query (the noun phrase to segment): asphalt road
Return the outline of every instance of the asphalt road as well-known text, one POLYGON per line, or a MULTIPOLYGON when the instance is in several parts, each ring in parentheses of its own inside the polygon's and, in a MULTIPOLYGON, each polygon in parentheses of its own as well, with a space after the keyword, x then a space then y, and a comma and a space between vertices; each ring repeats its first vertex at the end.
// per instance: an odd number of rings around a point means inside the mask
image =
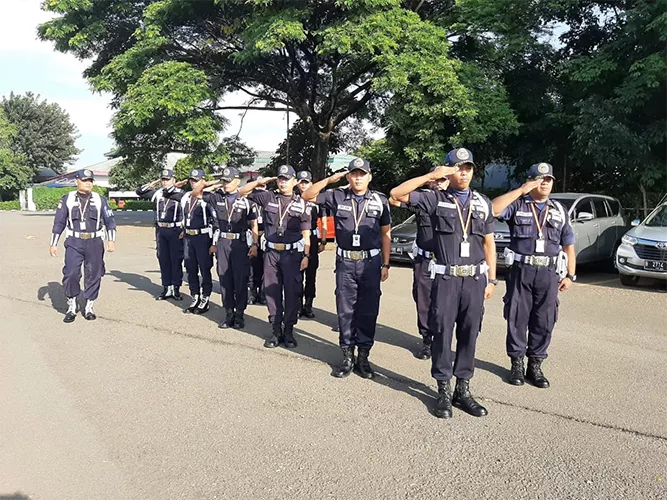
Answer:
POLYGON ((449 422, 437 419, 429 413, 436 394, 429 363, 413 357, 418 347, 409 267, 393 267, 383 289, 377 341, 370 358, 380 376, 372 382, 353 375, 341 381, 330 376, 330 365, 339 361, 333 288, 333 252, 325 252, 319 274, 316 319, 299 322, 297 350, 264 349, 261 342, 269 330, 264 306, 249 306, 246 331, 217 329, 223 311, 218 304, 204 318, 181 314, 184 303, 156 303, 152 298, 160 289, 149 213, 120 213, 117 252, 108 256, 95 323, 79 318, 69 326, 60 321, 66 308, 61 286, 62 244, 58 258, 49 258, 47 248, 53 214, 0 213, 0 498, 89 499, 271 499, 600 498, 667 499, 667 296, 652 282, 635 289, 621 288, 615 275, 585 269, 580 283, 561 297, 560 319, 545 370, 553 385, 549 390, 506 385, 507 367, 501 306, 504 284, 487 304, 483 330, 478 341, 477 371, 470 387, 489 409, 488 417, 477 419, 457 411, 449 422))

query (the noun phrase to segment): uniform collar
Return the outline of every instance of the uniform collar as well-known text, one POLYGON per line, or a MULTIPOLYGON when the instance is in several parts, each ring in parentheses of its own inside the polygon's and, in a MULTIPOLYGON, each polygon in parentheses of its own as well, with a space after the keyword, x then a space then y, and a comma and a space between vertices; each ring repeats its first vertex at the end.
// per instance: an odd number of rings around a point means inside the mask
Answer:
POLYGON ((524 196, 524 202, 531 204, 544 203, 548 204, 547 205, 552 207, 555 206, 553 201, 549 198, 544 202, 536 202, 532 197, 530 194, 524 196))
MULTIPOLYGON (((345 199, 347 200, 351 199, 353 195, 356 196, 350 188, 345 189, 345 199)), ((366 193, 363 196, 365 200, 367 200, 371 198, 371 190, 367 189, 366 193)))

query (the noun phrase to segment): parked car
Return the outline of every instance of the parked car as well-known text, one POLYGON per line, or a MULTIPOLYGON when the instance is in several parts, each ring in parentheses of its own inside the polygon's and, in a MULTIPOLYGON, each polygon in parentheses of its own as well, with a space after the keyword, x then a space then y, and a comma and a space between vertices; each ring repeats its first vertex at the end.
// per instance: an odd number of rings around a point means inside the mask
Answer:
MULTIPOLYGON (((568 213, 575 235, 575 247, 578 263, 584 263, 607 260, 613 264, 616 249, 620 244, 621 238, 628 228, 624 218, 623 210, 618 200, 614 198, 602 195, 574 193, 554 193, 551 198, 561 203, 568 213)), ((392 228, 392 241, 390 259, 395 261, 410 262, 413 242, 416 236, 416 223, 413 215, 403 223, 392 228)), ((503 220, 496 220, 494 237, 496 242, 499 266, 504 266, 504 250, 509 244, 509 228, 503 220)))
POLYGON ((642 222, 635 220, 631 223, 633 227, 622 237, 622 242, 616 253, 616 263, 621 283, 627 286, 635 285, 641 277, 662 279, 667 281, 667 201, 660 205, 642 222))

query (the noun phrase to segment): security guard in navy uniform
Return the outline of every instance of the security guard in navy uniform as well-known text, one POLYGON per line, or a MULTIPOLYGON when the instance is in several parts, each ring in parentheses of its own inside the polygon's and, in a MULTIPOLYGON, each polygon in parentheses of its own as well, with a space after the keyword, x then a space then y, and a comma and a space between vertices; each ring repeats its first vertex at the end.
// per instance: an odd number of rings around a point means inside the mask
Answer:
POLYGON ((434 337, 432 349, 432 375, 437 381, 439 394, 433 414, 440 418, 452 418, 452 404, 472 415, 482 417, 488 411, 471 396, 469 382, 473 375, 476 343, 482 325, 484 301, 492 296, 496 285, 496 254, 494 236, 494 220, 490 201, 484 196, 469 189, 474 169, 473 154, 465 148, 458 148, 447 153, 444 167, 438 167, 431 173, 409 180, 392 190, 391 195, 394 199, 413 206, 431 215, 434 230, 436 260, 430 263, 431 276, 433 280, 430 318, 434 337), (418 191, 424 184, 449 176, 450 185, 446 191, 418 191), (457 344, 455 360, 451 356, 451 344, 455 323, 457 344), (452 375, 457 377, 456 386, 452 396, 450 385, 452 375))
POLYGON ((268 348, 274 348, 283 343, 286 348, 295 348, 297 344, 294 334, 294 328, 298 319, 299 302, 302 292, 302 271, 306 269, 310 253, 310 231, 311 217, 310 208, 294 189, 296 185, 295 171, 290 165, 279 166, 277 180, 278 190, 252 191, 259 185, 265 185, 277 178, 265 178, 248 183, 239 191, 264 210, 265 231, 264 236, 264 284, 269 314, 269 321, 272 325, 272 334, 263 345, 268 348))
POLYGON ((353 370, 363 378, 373 378, 374 372, 368 360, 374 340, 381 293, 381 281, 388 279, 391 238, 391 218, 387 199, 384 194, 368 189, 372 177, 369 162, 357 157, 349 163, 348 171, 339 172, 314 184, 302 194, 307 201, 315 202, 334 215, 337 246, 336 267, 336 303, 339 322, 339 341, 343 354, 343 363, 334 369, 332 376, 339 378, 346 377, 353 370), (332 189, 321 192, 326 187, 339 181, 345 175, 350 185, 349 189, 332 189), (355 361, 355 346, 358 350, 355 361))
POLYGON ((180 201, 185 193, 177 187, 173 169, 163 169, 161 173, 161 179, 152 182, 138 188, 135 193, 140 197, 154 202, 156 209, 156 246, 163 290, 156 298, 156 300, 163 300, 171 298, 179 301, 183 300, 180 290, 183 279, 183 260, 184 254, 182 232, 183 213, 180 201), (160 189, 154 189, 158 184, 162 184, 160 189))
MULTIPOLYGON (((214 236, 213 243, 217 250, 217 267, 226 315, 225 319, 219 324, 220 328, 233 328, 241 329, 245 327, 244 312, 248 303, 248 290, 247 286, 250 272, 250 256, 256 256, 259 237, 257 227, 257 210, 256 205, 240 195, 238 190, 240 175, 237 169, 227 166, 222 173, 221 181, 222 189, 204 193, 202 200, 214 207, 218 221, 218 230, 214 236)), ((214 190, 218 184, 205 189, 205 191, 214 190)))
MULTIPOLYGON (((251 270, 251 274, 248 285, 249 289, 249 303, 266 305, 266 300, 263 283, 264 265, 264 252, 260 245, 255 256, 250 257, 251 270)), ((257 223, 258 233, 261 239, 264 233, 263 209, 257 206, 257 223)), ((266 190, 266 186, 258 184, 255 188, 255 191, 262 191, 266 190)), ((262 180, 262 176, 258 176, 257 180, 262 180)))
MULTIPOLYGON (((323 209, 319 205, 309 202, 311 209, 311 222, 310 255, 308 266, 304 272, 304 289, 299 316, 311 319, 315 316, 312 309, 314 299, 316 295, 316 282, 317 270, 319 266, 319 254, 326 249, 326 217, 323 209), (318 221, 321 221, 322 231, 318 227, 318 221)), ((297 186, 301 194, 307 190, 312 184, 312 176, 310 172, 306 171, 299 171, 297 174, 297 186)))
POLYGON ((204 170, 195 169, 190 172, 189 180, 192 191, 185 194, 180 201, 184 217, 183 223, 184 243, 184 259, 192 301, 188 307, 184 309, 184 313, 204 314, 210 309, 210 296, 212 292, 212 278, 213 256, 216 252, 216 248, 213 243, 213 237, 218 229, 216 214, 212 206, 203 199, 203 191, 206 186, 204 170), (199 277, 201 273, 201 284, 199 277))
POLYGON ((510 231, 510 244, 506 252, 506 264, 510 265, 506 280, 507 292, 504 298, 504 316, 507 321, 506 349, 511 362, 510 384, 520 386, 527 379, 538 388, 546 388, 550 385, 541 368, 542 361, 547 357, 553 329, 557 320, 559 303, 558 292, 567 290, 576 279, 576 265, 575 238, 566 209, 558 202, 549 198, 555 181, 552 164, 540 163, 531 166, 528 173, 528 181, 521 187, 493 200, 493 212, 507 221, 510 231), (528 366, 524 373, 524 358, 527 354, 528 366), (563 263, 561 276, 559 273, 559 263, 563 263), (566 261, 558 257, 567 256, 566 261))
POLYGON ((105 272, 104 257, 104 241, 106 228, 107 248, 109 252, 115 252, 116 228, 115 219, 106 199, 93 191, 94 174, 88 168, 75 172, 77 190, 69 192, 62 197, 56 210, 50 243, 49 253, 53 257, 57 257, 57 245, 62 233, 66 232, 64 265, 63 272, 63 285, 68 304, 68 308, 63 321, 69 324, 76 319, 77 309, 77 299, 81 291, 80 284, 82 263, 84 270, 84 287, 83 296, 86 301, 84 316, 85 320, 95 320, 94 303, 98 296, 102 278, 105 272))
MULTIPOLYGON (((433 335, 430 329, 429 313, 430 309, 432 281, 429 268, 431 260, 435 258, 435 242, 430 215, 414 207, 410 207, 391 198, 389 200, 391 205, 406 208, 415 215, 417 229, 416 238, 412 249, 413 265, 413 280, 412 295, 417 309, 417 326, 422 339, 422 347, 416 355, 418 359, 426 360, 431 358, 431 350, 433 335)), ((448 187, 448 180, 444 178, 429 183, 422 191, 443 190, 448 187)), ((435 170, 435 166, 431 171, 435 170)))

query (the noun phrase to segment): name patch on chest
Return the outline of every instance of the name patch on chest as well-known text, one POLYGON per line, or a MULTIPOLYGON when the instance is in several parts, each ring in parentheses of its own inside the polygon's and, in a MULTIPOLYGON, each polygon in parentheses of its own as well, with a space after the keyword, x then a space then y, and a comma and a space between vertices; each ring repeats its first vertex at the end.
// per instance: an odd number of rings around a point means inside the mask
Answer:
POLYGON ((438 207, 441 207, 451 209, 456 209, 456 205, 457 204, 448 202, 447 202, 442 201, 438 202, 438 207))
POLYGON ((347 211, 352 211, 352 206, 348 205, 338 205, 338 207, 336 207, 340 210, 347 211))
POLYGON ((521 217, 532 217, 534 213, 530 212, 518 211, 516 212, 516 216, 521 217))

